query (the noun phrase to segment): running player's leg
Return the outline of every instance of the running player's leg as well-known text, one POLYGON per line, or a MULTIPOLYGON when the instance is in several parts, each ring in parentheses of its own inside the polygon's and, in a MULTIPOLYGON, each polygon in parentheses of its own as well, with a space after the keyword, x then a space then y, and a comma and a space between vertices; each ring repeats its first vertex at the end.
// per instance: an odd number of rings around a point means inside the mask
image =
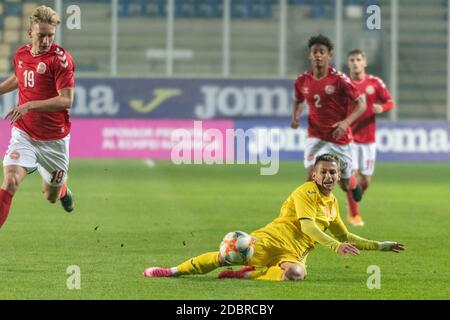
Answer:
POLYGON ((360 184, 363 190, 367 190, 371 182, 371 178, 374 172, 375 165, 376 161, 376 143, 366 144, 361 145, 361 153, 362 157, 361 162, 362 162, 360 170, 360 184))
MULTIPOLYGON (((59 200, 63 185, 52 185, 51 182, 48 182, 48 179, 43 178, 41 183, 42 187, 42 192, 44 196, 44 198, 50 202, 51 203, 55 203, 59 200)), ((42 169, 40 169, 39 172, 42 172, 42 169)))
MULTIPOLYGON (((371 181, 371 177, 374 171, 376 149, 375 144, 357 144, 358 152, 358 170, 356 174, 358 185, 363 194, 366 191, 371 181)), ((364 226, 364 222, 362 219, 359 208, 358 203, 354 201, 354 197, 353 193, 348 192, 347 196, 349 208, 348 222, 353 225, 359 227, 364 226)))
POLYGON ((3 160, 3 173, 4 173, 2 185, 0 189, 0 227, 4 224, 9 214, 10 209, 13 197, 22 182, 25 178, 27 174, 33 172, 36 167, 36 155, 30 139, 25 133, 15 128, 13 128, 10 142, 3 160))
POLYGON ((42 177, 42 192, 45 199, 52 203, 56 203, 59 199, 63 208, 67 212, 72 212, 74 208, 73 194, 66 184, 67 179, 67 175, 66 171, 62 169, 58 170, 55 170, 50 173, 39 165, 38 169, 42 177))
POLYGON ((322 149, 330 153, 334 154, 338 156, 341 162, 341 179, 339 183, 343 191, 346 192, 351 191, 353 197, 356 201, 360 201, 362 198, 362 191, 361 187, 357 184, 356 178, 353 174, 353 166, 351 144, 341 145, 329 143, 322 149))
MULTIPOLYGON (((347 219, 349 223, 355 226, 363 226, 363 222, 360 215, 360 211, 359 207, 358 202, 356 202, 352 191, 348 190, 346 193, 347 203, 347 219)), ((355 188, 356 184, 360 185, 359 184, 360 178, 359 169, 361 166, 361 155, 360 144, 356 143, 351 143, 352 163, 353 174, 349 181, 350 189, 355 188)))
POLYGON ((4 176, 2 185, 0 191, 0 228, 2 227, 6 220, 9 214, 12 201, 12 199, 19 186, 26 176, 27 172, 25 168, 18 166, 14 165, 4 166, 4 176))
POLYGON ((366 191, 370 185, 371 184, 372 176, 370 175, 362 175, 361 173, 360 178, 360 182, 359 182, 363 190, 366 191))
POLYGON ((36 146, 38 157, 38 170, 42 177, 42 191, 46 200, 47 200, 51 203, 56 203, 59 199, 65 211, 70 212, 74 209, 73 202, 73 197, 71 191, 68 189, 66 184, 68 176, 69 158, 68 152, 69 136, 62 139, 53 141, 37 142, 35 148, 36 146))
MULTIPOLYGON (((356 175, 358 182, 358 184, 363 192, 365 192, 370 184, 371 180, 371 176, 373 175, 374 171, 376 156, 376 143, 370 144, 357 144, 358 162, 358 170, 356 175)), ((350 223, 356 226, 364 226, 358 207, 352 209, 351 204, 351 200, 349 200, 349 205, 351 213, 349 220, 350 223)))
POLYGON ((14 195, 18 189, 18 188, 21 183, 25 178, 27 174, 27 170, 23 167, 15 165, 8 165, 3 168, 3 172, 4 176, 2 184, 1 189, 2 190, 6 191, 12 195, 14 195))

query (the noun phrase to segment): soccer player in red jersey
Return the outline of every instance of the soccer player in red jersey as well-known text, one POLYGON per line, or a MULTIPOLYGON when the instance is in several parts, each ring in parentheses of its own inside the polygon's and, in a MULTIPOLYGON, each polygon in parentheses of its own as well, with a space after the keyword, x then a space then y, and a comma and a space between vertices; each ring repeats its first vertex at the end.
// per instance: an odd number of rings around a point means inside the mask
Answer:
POLYGON ((322 35, 309 38, 309 58, 313 69, 300 75, 294 82, 295 90, 291 128, 299 128, 299 119, 303 109, 303 102, 307 102, 309 108, 308 121, 308 133, 305 148, 304 164, 308 171, 308 179, 312 180, 313 165, 316 158, 322 154, 329 153, 337 155, 341 160, 342 177, 340 184, 345 192, 350 191, 357 202, 361 200, 362 192, 360 187, 352 177, 352 163, 350 142, 352 141, 351 124, 365 112, 366 106, 365 101, 347 76, 329 65, 332 55, 333 45, 330 39, 322 35))
POLYGON ((35 9, 30 17, 30 22, 28 32, 31 42, 17 50, 14 56, 14 64, 15 74, 0 84, 0 95, 19 89, 19 104, 11 109, 6 117, 12 124, 12 136, 3 163, 4 176, 0 191, 0 228, 4 223, 8 216, 13 196, 28 173, 38 170, 42 178, 42 189, 44 196, 49 202, 54 203, 60 200, 64 209, 70 213, 73 209, 73 200, 71 191, 66 186, 69 158, 70 125, 68 111, 72 104, 74 96, 74 63, 70 54, 54 43, 56 28, 60 22, 60 18, 54 10, 45 6, 40 6, 35 9))
MULTIPOLYGON (((394 106, 390 93, 381 79, 365 72, 367 65, 366 55, 361 49, 350 50, 347 56, 347 61, 352 82, 357 88, 360 93, 364 95, 367 107, 365 113, 352 124, 352 129, 354 137, 354 141, 352 144, 352 151, 353 169, 357 178, 358 183, 363 191, 367 190, 374 172, 376 153, 375 133, 376 127, 376 115, 391 110, 394 106)), ((348 222, 356 226, 364 226, 359 210, 358 202, 355 202, 351 194, 347 192, 348 210, 348 222)))

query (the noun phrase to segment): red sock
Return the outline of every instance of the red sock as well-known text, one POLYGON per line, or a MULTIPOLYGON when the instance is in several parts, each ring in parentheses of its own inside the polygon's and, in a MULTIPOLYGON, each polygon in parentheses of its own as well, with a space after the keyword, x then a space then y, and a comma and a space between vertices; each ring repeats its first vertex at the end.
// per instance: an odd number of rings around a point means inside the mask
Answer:
POLYGON ((347 194, 347 200, 350 216, 354 217, 359 215, 360 214, 359 210, 359 206, 357 202, 354 199, 351 191, 349 191, 345 194, 347 194))
POLYGON ((2 227, 5 222, 7 218, 9 213, 13 195, 7 191, 3 189, 0 189, 0 228, 2 227))
POLYGON ((349 184, 350 190, 352 190, 356 188, 358 183, 356 177, 352 175, 353 176, 350 176, 349 180, 349 184))
POLYGON ((61 199, 62 198, 66 195, 67 190, 67 186, 68 185, 64 184, 61 189, 59 198, 61 199))

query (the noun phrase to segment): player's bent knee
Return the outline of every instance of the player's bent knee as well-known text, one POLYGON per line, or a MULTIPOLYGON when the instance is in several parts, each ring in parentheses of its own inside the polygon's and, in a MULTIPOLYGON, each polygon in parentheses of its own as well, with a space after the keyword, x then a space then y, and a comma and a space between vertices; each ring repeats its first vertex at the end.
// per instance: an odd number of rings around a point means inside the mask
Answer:
POLYGON ((306 272, 304 268, 300 265, 296 264, 297 265, 290 265, 285 271, 284 275, 284 279, 287 280, 295 281, 304 280, 306 276, 306 272))

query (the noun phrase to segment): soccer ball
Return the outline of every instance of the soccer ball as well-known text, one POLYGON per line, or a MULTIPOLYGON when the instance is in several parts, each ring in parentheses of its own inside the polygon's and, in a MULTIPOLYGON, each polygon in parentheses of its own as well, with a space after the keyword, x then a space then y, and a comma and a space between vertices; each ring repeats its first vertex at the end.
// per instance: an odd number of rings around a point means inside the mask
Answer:
POLYGON ((251 236, 244 232, 240 231, 234 231, 226 234, 221 243, 219 248, 221 256, 227 264, 243 264, 247 262, 252 258, 254 250, 253 244, 255 240, 251 236))

